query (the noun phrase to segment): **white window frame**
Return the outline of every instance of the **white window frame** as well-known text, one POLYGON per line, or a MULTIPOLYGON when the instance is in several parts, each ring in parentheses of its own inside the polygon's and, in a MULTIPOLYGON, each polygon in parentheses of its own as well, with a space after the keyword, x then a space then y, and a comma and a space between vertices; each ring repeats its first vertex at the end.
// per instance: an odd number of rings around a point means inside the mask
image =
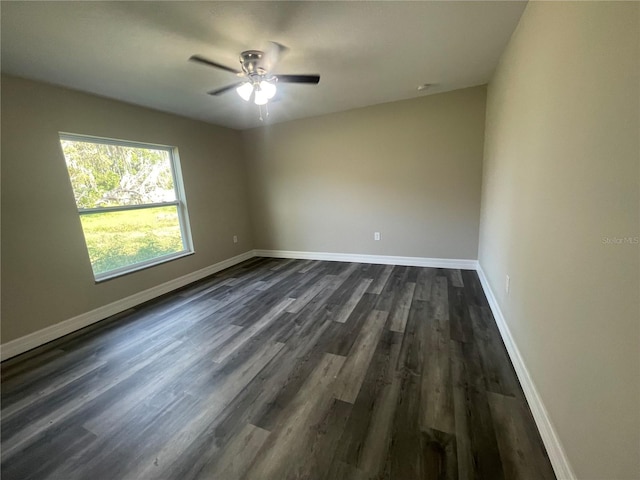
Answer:
MULTIPOLYGON (((92 269, 94 277, 97 283, 141 270, 173 260, 193 254, 194 250, 189 219, 186 199, 178 151, 177 147, 164 145, 108 138, 63 132, 59 132, 59 141, 72 141, 157 150, 162 150, 168 152, 174 184, 176 201, 149 204, 118 206, 114 207, 101 207, 88 209, 78 208, 78 216, 108 212, 114 212, 170 206, 176 206, 183 245, 183 250, 126 266, 98 274, 92 269)), ((85 245, 89 250, 85 240, 85 245)))

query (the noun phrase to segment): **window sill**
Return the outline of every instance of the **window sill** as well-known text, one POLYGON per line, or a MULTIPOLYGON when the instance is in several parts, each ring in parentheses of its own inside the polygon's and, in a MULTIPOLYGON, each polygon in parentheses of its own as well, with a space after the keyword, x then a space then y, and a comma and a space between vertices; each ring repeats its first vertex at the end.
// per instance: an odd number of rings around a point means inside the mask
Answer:
POLYGON ((192 250, 188 251, 185 251, 174 254, 156 258, 157 259, 150 260, 149 263, 138 264, 122 271, 117 271, 107 272, 98 276, 94 276, 95 280, 95 284, 99 284, 111 280, 159 265, 192 255, 196 252, 192 250))

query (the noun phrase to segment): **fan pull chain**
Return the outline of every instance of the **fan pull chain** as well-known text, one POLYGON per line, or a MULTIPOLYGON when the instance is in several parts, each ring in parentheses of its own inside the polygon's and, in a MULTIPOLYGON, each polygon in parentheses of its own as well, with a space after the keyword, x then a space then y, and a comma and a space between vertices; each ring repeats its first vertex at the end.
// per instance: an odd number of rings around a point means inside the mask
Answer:
MULTIPOLYGON (((262 113, 262 105, 258 105, 259 109, 259 117, 260 121, 264 121, 264 119, 262 113)), ((264 105, 265 109, 265 117, 269 117, 268 103, 264 105)))

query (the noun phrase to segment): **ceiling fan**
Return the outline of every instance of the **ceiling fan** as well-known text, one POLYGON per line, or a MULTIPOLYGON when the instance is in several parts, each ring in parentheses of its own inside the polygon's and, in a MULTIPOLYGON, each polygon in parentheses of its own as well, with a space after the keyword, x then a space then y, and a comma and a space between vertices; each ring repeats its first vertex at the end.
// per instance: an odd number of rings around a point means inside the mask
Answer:
POLYGON ((269 48, 265 52, 258 50, 248 50, 241 53, 239 58, 241 70, 235 69, 208 59, 200 55, 192 55, 188 60, 220 69, 233 73, 244 80, 207 92, 207 93, 215 96, 223 94, 234 89, 244 101, 249 101, 253 98, 254 103, 259 106, 265 105, 275 96, 277 83, 319 84, 320 74, 293 74, 275 75, 271 73, 281 56, 288 51, 287 47, 275 42, 269 42, 269 48))

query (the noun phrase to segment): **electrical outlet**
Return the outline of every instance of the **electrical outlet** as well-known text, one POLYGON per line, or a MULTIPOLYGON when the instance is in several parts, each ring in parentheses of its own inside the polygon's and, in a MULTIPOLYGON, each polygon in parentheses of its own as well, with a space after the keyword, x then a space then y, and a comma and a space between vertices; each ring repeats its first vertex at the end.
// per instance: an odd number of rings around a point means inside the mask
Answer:
POLYGON ((233 243, 238 243, 238 239, 237 235, 234 235, 233 238, 233 243))
POLYGON ((508 295, 509 294, 510 288, 510 276, 508 275, 506 275, 505 286, 505 291, 508 295))
POLYGON ((380 232, 374 232, 374 239, 375 241, 379 241, 381 237, 380 236, 380 232))

